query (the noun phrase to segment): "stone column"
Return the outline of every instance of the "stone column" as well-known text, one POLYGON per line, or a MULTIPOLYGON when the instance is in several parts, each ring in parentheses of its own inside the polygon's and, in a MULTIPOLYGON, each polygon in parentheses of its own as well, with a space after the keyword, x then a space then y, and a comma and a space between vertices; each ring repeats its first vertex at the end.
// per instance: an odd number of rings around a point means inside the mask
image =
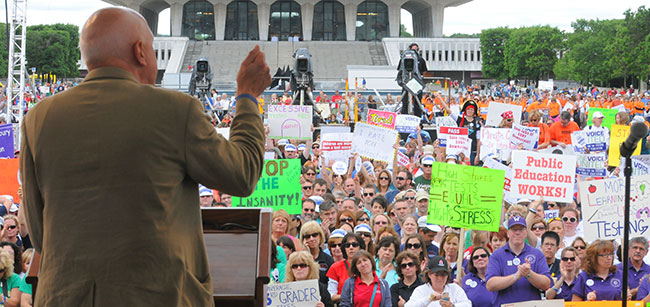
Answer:
POLYGON ((401 3, 389 3, 388 8, 389 32, 387 36, 390 37, 399 37, 400 33, 401 11, 401 3))
POLYGON ((313 19, 314 5, 311 3, 301 3, 301 9, 302 33, 304 41, 312 41, 313 19))
POLYGON ((220 40, 218 41, 224 40, 226 23, 227 5, 224 3, 214 3, 214 13, 215 35, 215 40, 220 40))
POLYGON ((265 41, 269 40, 269 35, 268 31, 269 31, 270 7, 270 3, 257 3, 258 24, 259 34, 259 38, 261 41, 265 41))
POLYGON ((444 7, 439 3, 433 3, 431 8, 432 20, 432 35, 437 38, 442 37, 443 33, 444 13, 444 7))
POLYGON ((351 3, 345 4, 345 15, 346 33, 346 37, 347 41, 355 41, 356 37, 356 26, 357 8, 358 4, 356 3, 351 3))
POLYGON ((170 24, 171 30, 170 32, 172 37, 180 37, 181 35, 182 24, 183 6, 186 1, 176 1, 172 2, 169 2, 170 6, 170 17, 171 21, 170 24))

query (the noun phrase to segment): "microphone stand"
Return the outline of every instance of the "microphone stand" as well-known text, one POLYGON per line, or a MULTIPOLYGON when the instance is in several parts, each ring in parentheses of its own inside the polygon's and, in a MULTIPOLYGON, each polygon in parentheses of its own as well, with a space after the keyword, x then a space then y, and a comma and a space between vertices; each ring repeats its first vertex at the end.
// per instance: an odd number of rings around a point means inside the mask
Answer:
POLYGON ((622 307, 627 307, 628 287, 629 257, 629 251, 628 244, 630 227, 629 224, 630 220, 629 216, 630 208, 630 196, 632 168, 631 153, 626 155, 625 156, 625 166, 624 170, 625 182, 624 216, 624 228, 623 239, 621 243, 623 266, 622 279, 623 277, 622 286, 622 295, 621 299, 622 303, 622 307))

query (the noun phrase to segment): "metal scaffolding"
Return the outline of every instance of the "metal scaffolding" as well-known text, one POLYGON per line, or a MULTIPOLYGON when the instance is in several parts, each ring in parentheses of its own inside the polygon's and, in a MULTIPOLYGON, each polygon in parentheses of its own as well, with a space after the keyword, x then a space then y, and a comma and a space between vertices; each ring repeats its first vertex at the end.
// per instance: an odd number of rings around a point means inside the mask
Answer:
POLYGON ((8 73, 6 89, 7 98, 6 105, 6 119, 7 123, 12 123, 12 118, 17 119, 18 123, 15 127, 15 139, 14 143, 18 149, 20 145, 20 123, 22 122, 25 105, 25 78, 27 74, 26 67, 26 18, 27 0, 13 0, 9 9, 12 13, 9 20, 9 32, 8 73))

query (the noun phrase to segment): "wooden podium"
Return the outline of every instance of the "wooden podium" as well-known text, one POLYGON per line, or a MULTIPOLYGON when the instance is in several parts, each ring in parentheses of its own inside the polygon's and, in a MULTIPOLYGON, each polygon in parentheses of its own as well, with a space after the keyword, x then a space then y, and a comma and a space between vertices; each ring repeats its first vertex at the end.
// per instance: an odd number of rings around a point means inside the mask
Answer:
MULTIPOLYGON (((271 231, 272 209, 266 208, 202 208, 203 229, 207 255, 213 284, 213 295, 216 306, 266 306, 266 290, 265 285, 270 281, 271 231)), ((36 295, 40 257, 39 253, 34 253, 26 279, 33 287, 33 298, 36 295)))
POLYGON ((213 284, 213 295, 216 306, 266 306, 266 296, 265 285, 270 281, 271 233, 272 208, 202 208, 203 227, 204 237, 213 284))

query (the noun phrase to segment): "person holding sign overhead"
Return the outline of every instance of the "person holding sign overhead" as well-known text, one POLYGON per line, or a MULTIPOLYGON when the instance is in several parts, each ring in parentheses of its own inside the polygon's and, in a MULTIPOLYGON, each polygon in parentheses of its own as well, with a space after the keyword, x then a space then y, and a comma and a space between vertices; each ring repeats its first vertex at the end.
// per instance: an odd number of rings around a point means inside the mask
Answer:
MULTIPOLYGON (((479 162, 479 156, 478 152, 480 148, 479 142, 480 138, 481 118, 477 116, 477 112, 478 106, 474 100, 467 100, 463 105, 461 111, 462 114, 453 113, 447 104, 442 99, 441 101, 443 106, 446 111, 453 119, 457 121, 458 127, 464 127, 469 129, 468 136, 471 140, 471 154, 470 161, 473 165, 477 165, 479 162)), ((436 93, 436 97, 440 95, 436 93)))
POLYGON ((527 232, 524 217, 514 216, 508 220, 508 232, 509 242, 503 247, 495 251, 490 259, 486 275, 486 287, 488 291, 498 291, 494 305, 499 307, 503 304, 540 299, 540 290, 545 290, 550 287, 552 281, 544 255, 541 251, 532 247, 525 242, 527 232))

